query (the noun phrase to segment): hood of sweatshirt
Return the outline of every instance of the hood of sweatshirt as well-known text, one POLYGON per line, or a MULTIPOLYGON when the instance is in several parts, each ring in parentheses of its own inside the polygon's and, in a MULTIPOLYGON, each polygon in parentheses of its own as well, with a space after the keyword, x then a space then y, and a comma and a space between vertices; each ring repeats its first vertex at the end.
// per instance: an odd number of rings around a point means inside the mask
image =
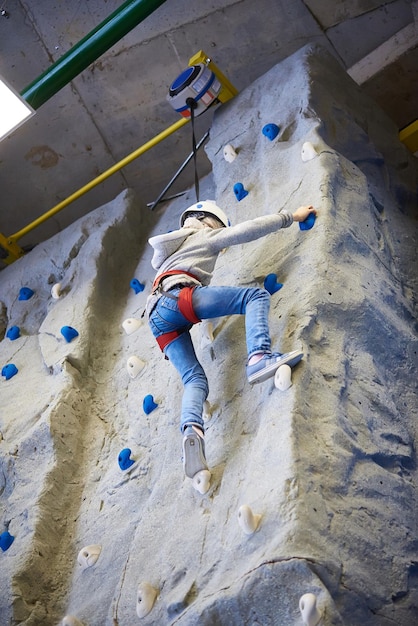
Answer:
POLYGON ((158 270, 161 266, 171 255, 177 251, 188 237, 197 231, 197 229, 191 228, 184 228, 183 228, 150 238, 148 243, 153 247, 154 252, 151 262, 153 269, 158 270))

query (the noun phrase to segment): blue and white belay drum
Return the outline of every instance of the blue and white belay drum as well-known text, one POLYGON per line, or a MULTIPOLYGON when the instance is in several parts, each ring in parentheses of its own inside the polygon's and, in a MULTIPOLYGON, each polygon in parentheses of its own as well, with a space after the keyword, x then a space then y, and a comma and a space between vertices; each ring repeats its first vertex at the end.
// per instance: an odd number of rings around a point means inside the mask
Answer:
POLYGON ((221 83, 212 70, 203 63, 187 67, 174 81, 170 87, 167 99, 173 108, 185 118, 189 118, 191 115, 190 98, 194 101, 194 115, 197 116, 203 113, 216 99, 221 89, 221 83))

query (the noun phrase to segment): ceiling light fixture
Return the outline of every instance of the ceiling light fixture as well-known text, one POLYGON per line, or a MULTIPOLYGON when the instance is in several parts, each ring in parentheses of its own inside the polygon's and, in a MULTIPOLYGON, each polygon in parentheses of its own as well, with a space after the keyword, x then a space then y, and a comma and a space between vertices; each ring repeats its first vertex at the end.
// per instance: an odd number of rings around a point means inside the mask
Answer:
POLYGON ((0 78, 0 141, 9 135, 18 127, 28 119, 34 115, 35 111, 7 82, 1 75, 0 78))

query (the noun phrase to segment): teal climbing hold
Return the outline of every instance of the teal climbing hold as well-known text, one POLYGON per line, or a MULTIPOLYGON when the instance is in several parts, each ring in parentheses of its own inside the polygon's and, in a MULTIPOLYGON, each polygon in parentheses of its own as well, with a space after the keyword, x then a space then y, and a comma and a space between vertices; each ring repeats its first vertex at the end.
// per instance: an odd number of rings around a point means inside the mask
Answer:
POLYGON ((122 450, 121 451, 118 456, 118 461, 120 469, 124 471, 128 469, 133 465, 135 461, 134 460, 130 458, 131 453, 131 449, 130 448, 126 448, 122 450))
POLYGON ((310 229, 314 226, 315 220, 316 218, 315 213, 310 213, 306 219, 302 222, 299 222, 299 226, 300 230, 305 231, 310 229))
POLYGON ((1 375, 7 380, 11 379, 14 376, 18 373, 18 368, 12 363, 11 363, 4 366, 1 371, 1 375))
POLYGON ((262 129, 262 131, 263 135, 267 137, 270 141, 272 141, 276 138, 280 131, 280 127, 273 123, 270 123, 265 125, 262 129))
POLYGON ((8 532, 10 531, 4 531, 4 532, 0 534, 0 548, 4 551, 8 550, 12 544, 14 540, 14 537, 8 532))
POLYGON ((283 284, 278 282, 277 279, 277 275, 274 273, 270 273, 272 274, 267 275, 264 280, 264 288, 272 295, 283 287, 283 284))
POLYGON ((8 338, 13 341, 20 337, 20 328, 17 326, 13 326, 11 327, 10 327, 6 334, 7 338, 8 338))
POLYGON ((70 342, 79 335, 78 331, 77 330, 70 326, 63 326, 61 329, 61 333, 65 339, 68 343, 70 342))
POLYGON ((143 409, 146 414, 149 414, 158 407, 158 405, 154 400, 152 395, 149 394, 144 397, 143 404, 143 409))
POLYGON ((28 287, 22 287, 19 292, 19 300, 28 300, 34 295, 34 291, 28 287))
POLYGON ((233 190, 237 200, 240 201, 245 198, 248 194, 249 193, 244 187, 242 183, 238 182, 234 185, 233 190))
POLYGON ((140 282, 138 279, 135 278, 130 281, 130 287, 134 290, 135 294, 137 294, 143 291, 145 287, 145 285, 141 283, 140 282))

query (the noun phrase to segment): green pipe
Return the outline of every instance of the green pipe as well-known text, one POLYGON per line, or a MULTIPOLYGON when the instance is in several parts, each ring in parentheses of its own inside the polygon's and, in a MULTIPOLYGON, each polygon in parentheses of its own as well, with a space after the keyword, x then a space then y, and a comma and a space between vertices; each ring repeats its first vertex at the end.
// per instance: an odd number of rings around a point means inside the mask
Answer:
POLYGON ((81 40, 21 92, 21 96, 35 109, 37 109, 91 64, 167 0, 127 0, 105 20, 81 40))

